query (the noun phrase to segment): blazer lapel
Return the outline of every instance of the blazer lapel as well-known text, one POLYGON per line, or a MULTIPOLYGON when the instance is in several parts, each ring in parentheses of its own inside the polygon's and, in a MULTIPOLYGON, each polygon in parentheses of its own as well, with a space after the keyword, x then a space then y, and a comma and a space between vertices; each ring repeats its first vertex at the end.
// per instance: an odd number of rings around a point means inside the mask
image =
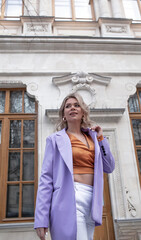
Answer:
POLYGON ((65 130, 65 129, 62 130, 56 133, 56 141, 60 154, 62 157, 66 165, 72 174, 73 174, 73 166, 72 153, 72 149, 70 140, 65 130))
POLYGON ((100 148, 97 140, 97 133, 94 131, 88 130, 89 134, 92 138, 94 142, 95 148, 95 161, 100 152, 100 148))

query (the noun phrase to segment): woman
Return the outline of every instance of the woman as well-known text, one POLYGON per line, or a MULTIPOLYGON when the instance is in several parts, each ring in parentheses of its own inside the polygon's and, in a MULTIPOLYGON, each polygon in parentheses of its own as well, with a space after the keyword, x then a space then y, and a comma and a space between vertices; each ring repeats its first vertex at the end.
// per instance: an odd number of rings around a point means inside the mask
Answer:
POLYGON ((103 136, 101 127, 97 126, 90 129, 91 125, 88 113, 88 108, 80 95, 75 93, 69 95, 64 99, 59 112, 60 122, 58 126, 61 130, 53 134, 47 138, 45 153, 37 196, 35 216, 35 227, 38 235, 41 240, 45 240, 45 236, 49 226, 52 240, 93 240, 94 228, 102 223, 103 195, 103 171, 110 174, 114 169, 115 164, 114 159, 110 151, 107 140, 103 136))

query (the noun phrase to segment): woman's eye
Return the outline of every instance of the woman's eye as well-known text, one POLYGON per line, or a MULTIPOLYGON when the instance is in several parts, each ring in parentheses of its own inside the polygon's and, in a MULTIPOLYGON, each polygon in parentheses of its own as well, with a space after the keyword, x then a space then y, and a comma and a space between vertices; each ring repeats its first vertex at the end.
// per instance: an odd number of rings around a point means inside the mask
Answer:
POLYGON ((79 104, 75 104, 75 107, 80 107, 80 105, 79 104))
POLYGON ((69 104, 65 106, 65 108, 69 108, 71 106, 69 104))

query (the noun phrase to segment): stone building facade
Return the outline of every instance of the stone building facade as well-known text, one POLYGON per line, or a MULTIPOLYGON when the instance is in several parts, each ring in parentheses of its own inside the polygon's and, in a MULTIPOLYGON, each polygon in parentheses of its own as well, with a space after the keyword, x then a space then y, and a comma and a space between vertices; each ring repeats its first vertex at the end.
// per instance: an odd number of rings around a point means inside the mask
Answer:
POLYGON ((111 240, 134 240, 141 240, 141 128, 141 18, 141 0, 87 0, 79 1, 33 0, 15 1, 14 5, 11 1, 1 1, 0 36, 0 190, 0 240, 33 239, 38 239, 33 228, 33 217, 37 186, 40 175, 46 137, 54 131, 58 115, 58 110, 63 97, 72 92, 79 92, 89 106, 91 119, 102 126, 104 130, 104 135, 108 138, 116 163, 115 171, 105 178, 104 209, 102 230, 98 230, 94 239, 111 240))

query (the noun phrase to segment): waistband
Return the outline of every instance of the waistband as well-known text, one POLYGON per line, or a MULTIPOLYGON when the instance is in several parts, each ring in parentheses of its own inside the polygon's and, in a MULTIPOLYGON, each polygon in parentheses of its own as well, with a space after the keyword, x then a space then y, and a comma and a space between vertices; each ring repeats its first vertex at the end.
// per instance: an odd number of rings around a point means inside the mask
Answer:
POLYGON ((74 188, 75 186, 77 190, 78 187, 80 190, 86 191, 93 192, 93 186, 81 183, 77 182, 74 182, 74 188))

